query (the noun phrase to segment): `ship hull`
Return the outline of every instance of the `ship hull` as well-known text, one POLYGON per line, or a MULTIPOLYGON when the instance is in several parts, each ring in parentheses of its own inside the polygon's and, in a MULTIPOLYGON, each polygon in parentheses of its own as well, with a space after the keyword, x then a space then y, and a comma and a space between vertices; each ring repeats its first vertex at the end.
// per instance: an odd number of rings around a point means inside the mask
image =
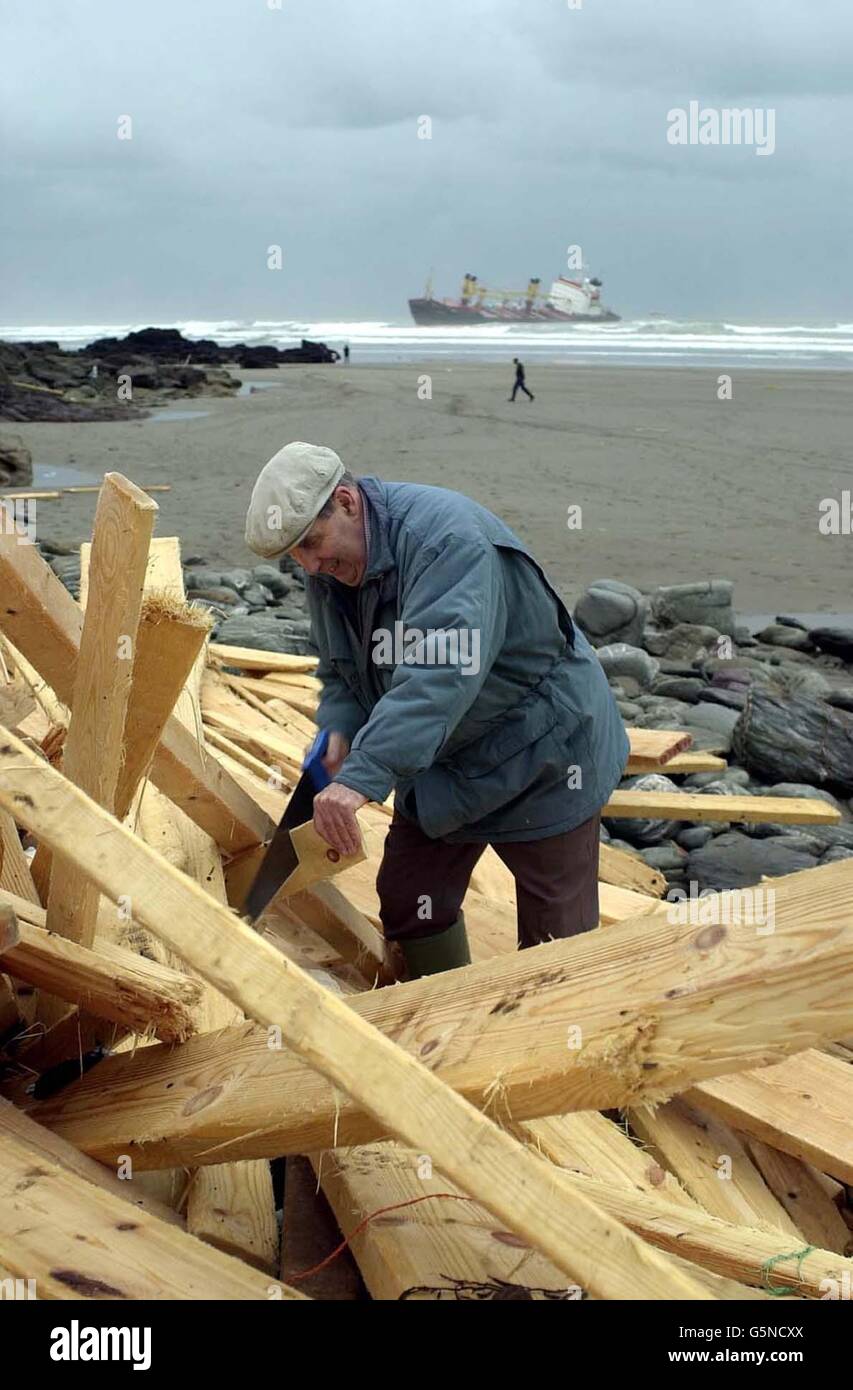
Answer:
POLYGON ((555 309, 544 308, 528 310, 522 308, 516 310, 500 307, 491 308, 449 303, 433 299, 409 299, 409 307, 416 326, 452 325, 457 326, 502 323, 518 323, 527 326, 547 326, 556 323, 574 324, 579 323, 611 323, 621 321, 621 317, 608 309, 596 314, 573 313, 555 309))

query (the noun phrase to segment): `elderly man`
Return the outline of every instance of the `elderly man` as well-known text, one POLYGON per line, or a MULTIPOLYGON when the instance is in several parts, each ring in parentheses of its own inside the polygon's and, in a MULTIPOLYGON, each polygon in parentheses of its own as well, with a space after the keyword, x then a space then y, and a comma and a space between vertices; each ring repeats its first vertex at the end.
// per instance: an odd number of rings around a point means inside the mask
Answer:
POLYGON ((440 488, 349 475, 336 452, 298 441, 285 446, 264 466, 253 491, 246 527, 247 544, 267 559, 287 552, 303 567, 322 690, 317 723, 331 732, 326 766, 334 779, 314 800, 314 827, 343 855, 359 847, 357 809, 395 793, 395 807, 377 883, 385 935, 401 947, 411 978, 466 964, 470 960, 461 905, 475 864, 489 843, 515 876, 519 948, 591 930, 598 921, 597 877, 600 809, 621 777, 628 753, 627 736, 600 664, 532 554, 498 517, 461 494, 440 488))

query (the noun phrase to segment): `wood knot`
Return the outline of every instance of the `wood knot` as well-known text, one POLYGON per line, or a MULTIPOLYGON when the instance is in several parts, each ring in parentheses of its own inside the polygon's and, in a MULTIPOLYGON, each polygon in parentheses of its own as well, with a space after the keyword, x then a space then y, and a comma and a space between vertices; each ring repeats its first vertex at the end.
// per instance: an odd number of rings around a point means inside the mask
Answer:
POLYGON ((697 935, 694 941, 695 948, 700 951, 708 951, 725 939, 727 935, 727 928, 722 924, 718 923, 702 929, 697 935))
POLYGON ((223 1089, 222 1085, 214 1085, 203 1090, 186 1102, 182 1112, 184 1116, 192 1115, 212 1104, 221 1094, 223 1089))

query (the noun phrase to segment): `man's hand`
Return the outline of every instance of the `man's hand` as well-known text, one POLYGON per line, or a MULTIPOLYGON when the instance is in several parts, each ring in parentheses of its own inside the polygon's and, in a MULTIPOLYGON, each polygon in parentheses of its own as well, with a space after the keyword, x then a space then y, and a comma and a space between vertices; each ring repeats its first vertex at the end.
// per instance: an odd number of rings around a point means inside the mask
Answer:
POLYGON ((349 753, 349 742, 341 733, 332 731, 329 735, 329 739, 326 754, 322 760, 323 765, 329 775, 333 780, 349 753))
POLYGON ((315 796, 313 823, 316 830, 327 843, 344 856, 354 854, 361 848, 361 836, 355 812, 367 802, 367 797, 340 783, 333 782, 315 796))

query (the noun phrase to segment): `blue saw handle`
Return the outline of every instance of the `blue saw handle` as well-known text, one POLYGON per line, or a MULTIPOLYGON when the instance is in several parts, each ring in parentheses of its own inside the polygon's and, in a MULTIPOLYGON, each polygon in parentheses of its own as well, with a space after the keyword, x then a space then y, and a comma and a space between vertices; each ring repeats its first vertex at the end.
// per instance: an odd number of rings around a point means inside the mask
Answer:
POLYGON ((321 730, 316 737, 304 760, 302 770, 309 775, 314 787, 315 793, 324 789, 332 780, 323 764, 322 760, 328 750, 329 736, 329 730, 321 730))

